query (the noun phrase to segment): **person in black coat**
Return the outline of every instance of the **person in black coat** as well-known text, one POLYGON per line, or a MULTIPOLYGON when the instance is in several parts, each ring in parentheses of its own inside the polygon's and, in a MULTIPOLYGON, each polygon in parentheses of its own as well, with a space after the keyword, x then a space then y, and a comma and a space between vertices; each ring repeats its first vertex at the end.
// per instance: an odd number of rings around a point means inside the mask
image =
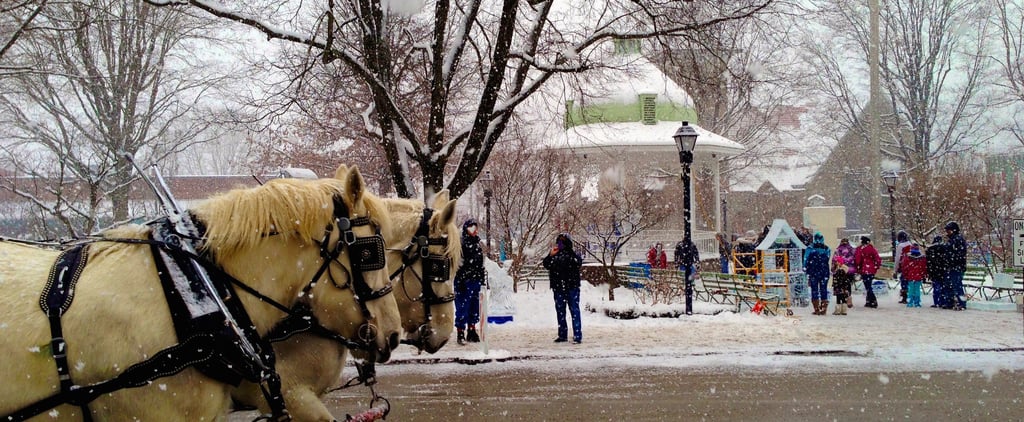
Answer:
POLYGON ((961 233, 958 223, 954 221, 950 221, 945 226, 949 256, 948 280, 951 290, 950 294, 951 298, 951 303, 954 310, 963 310, 966 306, 966 297, 963 285, 963 279, 967 264, 967 243, 961 233))
POLYGON ((578 344, 582 341, 582 328, 579 302, 580 298, 580 269, 582 265, 582 257, 573 250, 573 243, 571 237, 565 233, 557 235, 555 246, 543 260, 543 267, 549 271, 550 286, 554 297, 558 327, 558 334, 554 342, 566 342, 568 337, 568 329, 566 319, 566 306, 571 314, 573 333, 573 343, 578 344))
POLYGON ((935 236, 931 245, 926 248, 927 266, 927 273, 933 287, 932 298, 933 296, 933 304, 931 307, 952 308, 949 290, 948 278, 949 258, 948 246, 944 244, 942 236, 935 236))
POLYGON ((485 275, 483 254, 477 230, 477 222, 471 218, 464 222, 461 236, 462 252, 462 259, 454 280, 456 312, 455 324, 457 331, 457 342, 464 345, 466 341, 473 342, 480 342, 479 336, 475 328, 480 319, 479 308, 479 294, 485 275))

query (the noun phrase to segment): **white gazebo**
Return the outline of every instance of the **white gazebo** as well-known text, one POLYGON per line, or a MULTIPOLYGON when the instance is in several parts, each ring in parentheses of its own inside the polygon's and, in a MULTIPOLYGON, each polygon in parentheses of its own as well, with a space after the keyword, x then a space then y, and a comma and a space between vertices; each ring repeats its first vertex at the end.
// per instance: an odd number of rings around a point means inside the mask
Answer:
MULTIPOLYGON (((598 195, 597 185, 602 176, 622 174, 628 168, 644 179, 644 184, 649 190, 678 189, 681 193, 679 156, 672 137, 683 121, 688 121, 698 134, 691 171, 710 173, 715 192, 714 223, 707 227, 691 218, 691 232, 703 258, 717 257, 717 246, 714 234, 722 231, 721 160, 742 153, 745 146, 700 127, 692 100, 686 92, 639 52, 638 40, 617 40, 626 43, 609 50, 606 69, 589 73, 584 80, 562 85, 557 92, 541 94, 547 104, 546 110, 556 109, 553 104, 560 104, 559 126, 551 125, 554 119, 547 120, 547 127, 538 126, 538 135, 543 136, 551 147, 570 150, 593 170, 593 187, 584 194, 598 195)), ((657 241, 673 243, 683 238, 681 207, 675 206, 681 211, 661 228, 648 230, 636 237, 622 252, 628 259, 643 259, 649 246, 657 241)), ((690 209, 696 210, 695 195, 691 195, 690 209)), ((691 179, 691 191, 696 192, 695 184, 698 177, 691 179)))

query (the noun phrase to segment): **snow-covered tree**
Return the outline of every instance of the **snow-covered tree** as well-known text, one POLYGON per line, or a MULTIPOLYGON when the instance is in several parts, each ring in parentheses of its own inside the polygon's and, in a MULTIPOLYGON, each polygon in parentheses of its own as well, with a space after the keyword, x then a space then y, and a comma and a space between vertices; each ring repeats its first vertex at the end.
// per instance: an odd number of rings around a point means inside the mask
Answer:
POLYGON ((203 69, 202 56, 183 52, 211 31, 209 25, 188 15, 165 10, 132 0, 50 1, 33 21, 37 28, 23 35, 4 56, 20 63, 32 63, 31 71, 14 73, 0 79, 0 127, 5 142, 0 145, 0 159, 19 176, 32 176, 46 185, 30 190, 12 185, 5 186, 61 223, 66 234, 80 235, 95 230, 104 216, 107 222, 127 220, 129 212, 129 184, 138 177, 124 155, 131 155, 141 164, 160 163, 181 150, 204 140, 210 123, 199 117, 203 99, 220 81, 203 69))
POLYGON ((994 17, 1000 42, 996 49, 995 60, 998 64, 1002 77, 996 79, 996 85, 1000 87, 1005 94, 1005 100, 1010 116, 1007 129, 1010 133, 1020 144, 1024 146, 1024 3, 1013 0, 995 0, 995 8, 997 12, 994 17))
MULTIPOLYGON (((904 168, 928 167, 939 157, 973 148, 993 135, 984 129, 987 98, 983 96, 985 77, 989 67, 986 42, 991 32, 988 23, 986 2, 966 0, 933 1, 911 0, 882 1, 880 13, 880 74, 882 98, 876 99, 907 131, 886 131, 881 138, 882 158, 904 163, 904 168)), ((847 0, 823 0, 814 3, 822 25, 807 24, 808 57, 816 69, 815 81, 821 93, 833 100, 821 105, 830 110, 843 124, 836 137, 848 132, 867 134, 865 119, 869 102, 866 85, 869 38, 868 9, 864 2, 847 0), (822 37, 828 37, 830 42, 821 42, 822 37)))
POLYGON ((462 194, 482 170, 517 108, 556 73, 580 73, 601 65, 600 50, 604 41, 616 38, 646 38, 676 35, 757 14, 774 0, 746 0, 732 2, 712 15, 695 14, 696 2, 649 0, 503 0, 498 2, 477 0, 396 1, 392 0, 328 0, 291 3, 257 0, 224 3, 212 0, 146 0, 153 4, 186 6, 185 10, 197 8, 251 27, 271 38, 301 44, 326 64, 337 63, 359 79, 369 94, 360 104, 366 117, 363 130, 382 144, 397 195, 411 198, 416 191, 413 165, 418 166, 426 196, 447 187, 456 198, 462 194), (427 34, 417 28, 430 28, 427 34))

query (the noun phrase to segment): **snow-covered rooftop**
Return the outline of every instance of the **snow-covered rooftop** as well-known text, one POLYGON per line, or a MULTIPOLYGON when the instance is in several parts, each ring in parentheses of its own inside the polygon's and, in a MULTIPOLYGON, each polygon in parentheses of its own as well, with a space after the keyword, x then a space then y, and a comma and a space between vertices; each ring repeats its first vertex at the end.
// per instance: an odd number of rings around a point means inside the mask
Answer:
MULTIPOLYGON (((562 137, 556 137, 552 139, 551 147, 580 149, 585 148, 591 148, 644 146, 662 148, 668 151, 677 151, 672 136, 680 125, 680 122, 668 121, 660 121, 653 125, 646 125, 639 122, 621 123, 598 123, 575 126, 565 131, 562 137)), ((744 149, 743 145, 691 123, 690 126, 694 128, 699 134, 695 148, 696 153, 713 153, 725 155, 733 155, 741 153, 744 149)))

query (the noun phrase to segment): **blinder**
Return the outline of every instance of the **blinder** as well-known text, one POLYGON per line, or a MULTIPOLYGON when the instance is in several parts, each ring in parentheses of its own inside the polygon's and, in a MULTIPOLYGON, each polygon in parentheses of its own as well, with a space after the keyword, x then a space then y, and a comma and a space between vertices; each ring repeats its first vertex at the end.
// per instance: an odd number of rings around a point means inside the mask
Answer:
POLYGON ((385 267, 385 245, 383 237, 379 234, 367 237, 357 238, 354 242, 350 243, 349 247, 352 252, 353 260, 352 264, 354 270, 364 272, 380 270, 385 267))
POLYGON ((452 262, 450 258, 444 255, 430 254, 429 250, 425 257, 422 257, 423 279, 433 283, 446 283, 450 278, 452 262))

